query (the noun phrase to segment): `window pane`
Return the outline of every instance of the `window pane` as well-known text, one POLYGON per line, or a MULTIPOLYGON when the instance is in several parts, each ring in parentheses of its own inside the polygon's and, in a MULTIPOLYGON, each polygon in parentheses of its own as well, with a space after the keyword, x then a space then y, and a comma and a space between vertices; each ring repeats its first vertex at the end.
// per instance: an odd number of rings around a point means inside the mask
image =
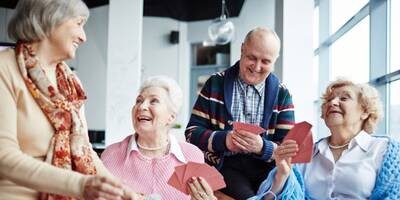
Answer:
MULTIPOLYGON (((319 80, 319 56, 317 55, 318 56, 314 56, 313 63, 312 78, 313 76, 313 85, 318 86, 319 80)), ((319 100, 320 96, 319 95, 318 87, 316 87, 314 91, 315 91, 314 94, 314 98, 315 100, 319 100)))
POLYGON ((318 6, 314 8, 314 14, 313 19, 314 17, 314 22, 313 29, 314 27, 313 34, 314 34, 313 41, 313 48, 315 49, 319 47, 319 6, 318 6))
POLYGON ((400 49, 400 1, 398 0, 392 0, 391 3, 391 24, 390 22, 391 30, 391 38, 390 43, 391 49, 390 53, 391 63, 391 72, 395 71, 399 69, 400 69, 400 55, 399 57, 400 49))
POLYGON ((335 32, 342 26, 366 4, 368 3, 368 0, 332 0, 330 1, 331 5, 331 28, 333 34, 335 32))
POLYGON ((393 82, 390 85, 390 106, 389 110, 390 114, 389 122, 390 132, 389 132, 391 136, 397 139, 400 139, 400 80, 393 82))
POLYGON ((350 78, 354 81, 360 83, 369 81, 369 51, 370 47, 369 42, 369 16, 364 19, 352 29, 332 44, 332 65, 330 76, 330 80, 336 79, 338 77, 345 77, 350 78))

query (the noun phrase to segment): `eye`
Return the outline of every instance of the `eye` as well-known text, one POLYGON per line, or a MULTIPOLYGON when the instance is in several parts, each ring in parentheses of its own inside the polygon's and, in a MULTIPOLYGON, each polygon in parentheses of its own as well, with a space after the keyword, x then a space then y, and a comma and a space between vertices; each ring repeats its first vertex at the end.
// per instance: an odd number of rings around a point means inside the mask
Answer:
POLYGON ((137 99, 136 100, 136 104, 139 104, 143 102, 144 101, 140 98, 139 98, 137 99))
POLYGON ((262 60, 262 63, 266 65, 267 65, 271 63, 270 60, 264 60, 266 59, 262 60))
POLYGON ((250 55, 246 56, 248 59, 252 61, 256 60, 256 58, 254 57, 255 56, 250 55))
POLYGON ((159 100, 156 98, 152 98, 154 99, 151 99, 150 103, 153 104, 159 103, 159 100))

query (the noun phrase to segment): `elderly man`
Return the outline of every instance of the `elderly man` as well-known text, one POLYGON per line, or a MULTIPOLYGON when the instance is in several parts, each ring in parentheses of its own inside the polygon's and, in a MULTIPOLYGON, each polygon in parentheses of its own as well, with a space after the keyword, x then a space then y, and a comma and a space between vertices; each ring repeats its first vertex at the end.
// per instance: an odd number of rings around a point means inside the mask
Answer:
POLYGON ((289 91, 281 84, 279 79, 272 73, 274 64, 279 56, 280 46, 280 39, 274 31, 267 28, 256 28, 248 33, 241 47, 241 58, 237 63, 223 72, 214 74, 210 77, 201 91, 194 106, 185 134, 187 141, 197 146, 205 152, 205 158, 208 163, 215 166, 224 175, 227 187, 221 191, 235 199, 246 199, 255 195, 260 184, 274 166, 273 155, 274 150, 294 124, 294 109, 289 91), (233 130, 232 123, 237 121, 257 125, 268 131, 260 135, 253 134, 242 130, 233 130))

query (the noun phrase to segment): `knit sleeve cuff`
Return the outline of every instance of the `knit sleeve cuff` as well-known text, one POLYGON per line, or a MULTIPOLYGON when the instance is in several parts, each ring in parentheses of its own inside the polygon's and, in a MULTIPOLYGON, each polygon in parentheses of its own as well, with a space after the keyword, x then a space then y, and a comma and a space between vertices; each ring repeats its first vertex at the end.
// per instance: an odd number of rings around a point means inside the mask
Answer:
POLYGON ((254 154, 254 157, 259 159, 267 161, 271 159, 273 154, 274 149, 274 145, 273 142, 270 141, 264 138, 263 137, 263 141, 262 154, 260 155, 254 154))
POLYGON ((225 152, 227 149, 226 144, 226 140, 227 132, 225 131, 215 131, 213 134, 212 147, 214 152, 225 152))

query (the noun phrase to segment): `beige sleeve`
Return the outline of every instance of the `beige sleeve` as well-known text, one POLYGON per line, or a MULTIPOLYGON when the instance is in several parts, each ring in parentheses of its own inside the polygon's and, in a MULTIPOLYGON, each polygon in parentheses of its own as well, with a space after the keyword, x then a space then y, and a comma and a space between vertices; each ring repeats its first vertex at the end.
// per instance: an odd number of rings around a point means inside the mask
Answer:
POLYGON ((0 92, 1 96, 0 101, 0 178, 12 181, 18 185, 30 188, 38 191, 47 192, 70 196, 81 197, 83 192, 83 188, 88 176, 87 176, 74 172, 57 168, 39 160, 21 151, 18 140, 17 125, 17 117, 18 111, 17 104, 19 92, 13 84, 12 75, 4 66, 0 66, 0 92))
MULTIPOLYGON (((104 165, 100 158, 98 156, 96 152, 91 147, 92 151, 92 156, 95 163, 96 169, 98 173, 98 175, 107 177, 112 179, 117 180, 117 178, 112 175, 109 171, 104 165)), ((82 122, 85 129, 86 130, 88 130, 87 122, 85 112, 85 108, 83 105, 80 110, 80 114, 82 117, 82 122)), ((87 137, 88 143, 89 141, 88 133, 86 135, 87 137)))

